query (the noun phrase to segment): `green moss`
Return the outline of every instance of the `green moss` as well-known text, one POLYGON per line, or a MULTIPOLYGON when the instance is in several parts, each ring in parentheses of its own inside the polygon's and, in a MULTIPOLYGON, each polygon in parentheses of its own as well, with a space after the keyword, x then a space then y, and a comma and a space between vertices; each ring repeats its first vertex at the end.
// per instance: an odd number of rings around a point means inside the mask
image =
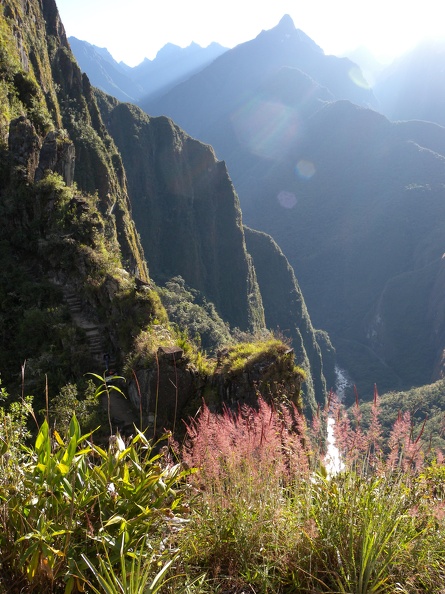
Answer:
POLYGON ((245 343, 239 343, 226 349, 226 354, 222 362, 222 372, 227 373, 231 372, 236 374, 240 373, 245 369, 252 366, 263 359, 275 358, 282 357, 290 348, 280 340, 273 338, 269 340, 245 343))

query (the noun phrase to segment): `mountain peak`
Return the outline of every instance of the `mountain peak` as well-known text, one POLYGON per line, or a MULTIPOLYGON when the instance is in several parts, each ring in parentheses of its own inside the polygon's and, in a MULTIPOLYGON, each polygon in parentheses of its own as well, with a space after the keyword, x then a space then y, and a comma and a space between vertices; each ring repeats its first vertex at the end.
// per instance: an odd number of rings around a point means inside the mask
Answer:
POLYGON ((278 24, 277 28, 281 29, 280 30, 293 31, 295 30, 295 26, 293 20, 289 14, 285 14, 281 19, 278 24))

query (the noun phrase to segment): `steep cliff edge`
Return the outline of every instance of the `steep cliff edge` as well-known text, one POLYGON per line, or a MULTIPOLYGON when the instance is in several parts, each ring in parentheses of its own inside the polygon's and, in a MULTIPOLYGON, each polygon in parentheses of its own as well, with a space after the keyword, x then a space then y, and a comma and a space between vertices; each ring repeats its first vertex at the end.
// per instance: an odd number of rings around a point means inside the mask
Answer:
MULTIPOLYGON (((303 387, 307 412, 315 412, 318 404, 323 407, 325 403, 326 389, 322 357, 315 333, 300 289, 293 270, 279 247, 269 235, 245 227, 245 234, 248 251, 252 256, 256 271, 264 306, 267 327, 290 339, 299 365, 307 372, 307 380, 303 387)), ((334 369, 329 369, 328 375, 333 376, 334 369)))
POLYGON ((135 106, 121 103, 97 90, 98 102, 107 128, 120 150, 127 174, 129 191, 133 206, 133 215, 140 233, 151 274, 159 282, 180 274, 190 286, 200 291, 214 304, 220 315, 234 327, 253 330, 264 328, 264 314, 254 268, 246 249, 239 202, 224 163, 217 160, 211 147, 194 140, 167 118, 151 118, 135 106))
POLYGON ((88 370, 103 370, 103 355, 109 351, 121 358, 131 345, 132 333, 155 317, 166 319, 165 313, 149 282, 147 267, 131 215, 124 171, 119 154, 101 119, 89 80, 82 75, 70 51, 55 3, 51 0, 24 3, 2 0, 0 6, 0 214, 2 222, 0 240, 0 258, 2 270, 0 333, 0 368, 5 381, 14 382, 25 359, 29 390, 44 383, 46 372, 52 389, 83 375, 88 370))
POLYGON ((321 355, 304 301, 293 271, 277 244, 268 236, 243 227, 239 202, 224 163, 217 161, 212 148, 191 138, 170 120, 163 117, 151 118, 135 106, 124 104, 97 91, 98 101, 104 122, 121 152, 127 175, 134 216, 152 275, 159 283, 178 275, 212 302, 223 319, 239 329, 259 330, 265 327, 283 332, 292 343, 298 364, 306 370, 308 378, 305 387, 305 401, 308 411, 314 412, 318 403, 324 405, 326 390, 321 355))
MULTIPOLYGON (((264 311, 252 259, 246 248, 239 204, 224 163, 217 161, 212 149, 190 138, 167 118, 150 118, 136 108, 113 101, 92 88, 72 57, 54 0, 22 3, 14 0, 0 0, 2 15, 0 22, 0 207, 2 226, 0 241, 0 264, 3 275, 0 290, 0 370, 11 394, 17 394, 20 366, 25 369, 26 389, 43 397, 46 376, 51 396, 71 382, 78 383, 87 371, 101 373, 112 364, 133 373, 132 362, 138 364, 137 345, 156 353, 158 348, 177 348, 178 336, 171 328, 148 270, 130 207, 130 195, 134 202, 153 275, 161 280, 179 274, 211 300, 225 321, 242 330, 256 331, 265 329, 264 311), (162 344, 168 334, 172 343, 162 344)), ((182 398, 186 399, 199 393, 203 380, 194 362, 184 358, 185 375, 190 380, 182 398)), ((157 366, 152 357, 150 373, 157 366)), ((169 382, 168 375, 158 381, 169 382)), ((162 413, 168 418, 168 406, 162 413)))

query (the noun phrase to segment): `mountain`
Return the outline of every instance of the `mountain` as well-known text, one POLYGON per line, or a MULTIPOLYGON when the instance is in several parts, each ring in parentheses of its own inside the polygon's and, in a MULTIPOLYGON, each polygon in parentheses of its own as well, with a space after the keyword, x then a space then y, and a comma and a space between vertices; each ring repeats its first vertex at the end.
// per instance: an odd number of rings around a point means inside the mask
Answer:
MULTIPOLYGON (((265 331, 264 309, 251 255, 247 252, 238 199, 224 163, 217 160, 212 149, 191 138, 167 118, 150 118, 133 105, 121 103, 91 86, 87 76, 82 74, 72 54, 54 0, 29 1, 25 7, 10 0, 1 0, 0 57, 0 211, 2 222, 0 241, 0 264, 2 268, 0 332, 0 368, 4 384, 12 395, 20 393, 20 365, 25 382, 23 389, 34 392, 42 408, 46 377, 48 395, 58 394, 61 403, 65 393, 88 389, 84 373, 90 370, 100 374, 111 365, 127 374, 131 399, 143 410, 147 423, 154 409, 156 391, 162 386, 160 410, 164 422, 173 422, 168 411, 181 410, 192 398, 199 399, 205 389, 217 399, 220 389, 196 352, 185 335, 171 326, 153 279, 182 273, 206 295, 206 323, 210 320, 239 326, 239 332, 265 331), (153 270, 149 276, 146 256, 153 270)), ((326 398, 324 392, 316 394, 312 386, 324 386, 319 352, 315 352, 313 378, 308 358, 301 362, 309 375, 306 408, 311 411, 326 398)), ((302 377, 287 346, 267 352, 267 369, 280 367, 280 356, 286 357, 287 379, 300 387, 302 377)), ((303 325, 312 344, 315 333, 305 318, 303 325)), ((230 387, 230 378, 224 378, 221 394, 230 387)), ((185 314, 191 302, 183 301, 185 314)), ((268 381, 280 380, 273 373, 268 381)))
POLYGON ((97 93, 102 116, 121 153, 128 178, 128 185, 133 207, 133 216, 139 231, 151 274, 155 280, 162 281, 180 274, 186 283, 204 294, 216 307, 221 316, 233 327, 258 330, 264 326, 263 308, 254 270, 245 246, 239 202, 224 163, 217 161, 211 148, 191 138, 167 118, 150 118, 137 107, 117 102, 110 97, 97 93))
POLYGON ((149 281, 147 266, 131 214, 127 187, 121 158, 103 123, 88 79, 82 75, 72 55, 54 1, 47 0, 43 3, 29 2, 26 9, 14 2, 2 2, 1 41, 0 187, 2 284, 1 289, 2 314, 0 320, 0 366, 6 386, 16 385, 19 367, 25 362, 27 386, 42 395, 45 373, 51 389, 61 388, 61 383, 81 378, 86 371, 103 369, 103 354, 109 351, 119 361, 130 348, 131 336, 142 319, 147 323, 156 316, 164 315, 154 292, 144 294, 134 285, 136 277, 141 286, 149 281), (120 313, 125 301, 129 310, 126 324, 129 333, 124 337, 120 313))
POLYGON ((211 63, 228 49, 214 42, 204 48, 193 42, 185 48, 169 43, 159 50, 154 60, 145 59, 142 63, 132 69, 131 74, 132 79, 142 87, 143 91, 139 101, 165 93, 171 88, 185 80, 211 63))
POLYGON ((369 49, 364 46, 358 46, 356 49, 345 54, 345 57, 349 58, 351 61, 359 66, 362 72, 364 77, 375 94, 375 84, 382 72, 388 67, 387 63, 380 62, 369 49))
MULTIPOLYGON (((322 346, 319 342, 315 333, 298 283, 293 270, 281 250, 272 237, 266 234, 249 228, 245 228, 245 235, 247 248, 252 256, 262 297, 267 327, 279 332, 292 341, 298 361, 302 362, 303 368, 310 369, 311 373, 307 381, 308 385, 307 389, 309 394, 322 394, 326 392, 325 374, 329 379, 329 369, 327 357, 325 361, 326 368, 324 373, 323 368, 322 346)), ((334 387, 333 382, 330 387, 334 387)))
POLYGON ((115 97, 122 101, 136 102, 139 97, 143 95, 142 87, 133 81, 131 77, 131 71, 126 70, 123 66, 114 60, 109 52, 105 48, 101 48, 80 40, 70 36, 68 40, 71 48, 82 71, 86 73, 94 86, 115 97))
POLYGON ((382 391, 426 384, 443 376, 444 333, 440 292, 444 229, 444 128, 431 122, 411 121, 392 123, 377 111, 374 96, 354 74, 353 63, 326 55, 286 17, 273 30, 262 32, 257 38, 228 51, 208 67, 145 108, 150 112, 170 115, 189 133, 214 147, 218 157, 226 161, 242 207, 244 224, 270 234, 281 248, 297 276, 315 327, 327 329, 337 352, 338 363, 348 371, 362 396, 372 396, 374 381, 382 391))
POLYGON ((295 28, 292 18, 286 15, 275 28, 260 33, 255 39, 242 44, 228 51, 202 70, 155 101, 140 102, 141 107, 150 115, 167 115, 191 135, 214 146, 218 156, 222 155, 218 143, 220 141, 218 133, 213 133, 214 129, 220 130, 223 126, 222 121, 229 127, 228 135, 235 126, 231 120, 242 111, 248 109, 257 89, 284 67, 294 68, 303 72, 313 80, 317 85, 328 89, 334 98, 348 99, 362 105, 374 106, 375 102, 372 92, 368 89, 358 67, 346 58, 325 55, 322 49, 303 32, 295 28))
POLYGON ((178 275, 213 302, 219 314, 234 328, 259 330, 265 326, 276 330, 281 329, 294 348, 300 365, 309 371, 309 379, 305 388, 306 400, 314 412, 317 403, 323 400, 326 388, 320 350, 303 298, 292 269, 274 241, 264 234, 258 234, 265 242, 258 255, 258 240, 248 239, 256 232, 243 229, 241 212, 238 199, 224 163, 217 160, 212 148, 188 136, 170 120, 163 117, 151 118, 135 106, 123 104, 97 91, 98 101, 103 118, 122 156, 127 175, 134 216, 152 276, 159 284, 178 275), (280 295, 279 300, 270 298, 272 284, 276 287, 275 296, 280 295))
POLYGON ((374 91, 379 103, 379 110, 392 120, 423 120, 445 125, 445 115, 443 107, 445 99, 445 75, 444 71, 445 55, 445 43, 441 41, 426 40, 413 50, 397 60, 380 74, 374 86, 374 91))
POLYGON ((279 162, 239 188, 246 222, 269 233, 277 240, 296 272, 315 325, 327 329, 336 348, 339 364, 348 370, 360 387, 360 393, 370 393, 374 381, 384 390, 422 385, 440 377, 443 372, 441 361, 445 338, 442 317, 441 287, 445 207, 443 190, 445 181, 445 130, 437 125, 412 122, 390 123, 382 114, 347 103, 338 101, 326 105, 307 120, 303 132, 294 138, 294 144, 279 162))
POLYGON ((168 44, 159 50, 154 60, 144 59, 137 67, 131 67, 123 63, 118 63, 111 55, 106 48, 100 48, 85 41, 81 41, 74 37, 70 37, 68 41, 82 71, 86 73, 94 86, 122 101, 135 103, 149 96, 154 96, 164 92, 205 67, 227 49, 215 42, 204 48, 194 42, 184 49, 172 44, 168 44))

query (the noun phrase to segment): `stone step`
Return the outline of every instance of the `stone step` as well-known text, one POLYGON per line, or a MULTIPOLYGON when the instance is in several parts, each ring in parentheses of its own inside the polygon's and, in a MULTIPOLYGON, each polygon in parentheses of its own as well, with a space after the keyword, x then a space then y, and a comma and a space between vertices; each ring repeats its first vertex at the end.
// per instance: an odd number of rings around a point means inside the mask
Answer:
MULTIPOLYGON (((106 366, 104 357, 105 353, 103 339, 100 327, 99 327, 83 315, 83 305, 81 300, 77 294, 70 289, 64 288, 64 295, 65 301, 70 311, 74 323, 85 332, 88 344, 88 349, 92 359, 99 368, 105 370, 106 366)), ((115 362, 114 358, 110 356, 107 367, 114 366, 115 362)))

